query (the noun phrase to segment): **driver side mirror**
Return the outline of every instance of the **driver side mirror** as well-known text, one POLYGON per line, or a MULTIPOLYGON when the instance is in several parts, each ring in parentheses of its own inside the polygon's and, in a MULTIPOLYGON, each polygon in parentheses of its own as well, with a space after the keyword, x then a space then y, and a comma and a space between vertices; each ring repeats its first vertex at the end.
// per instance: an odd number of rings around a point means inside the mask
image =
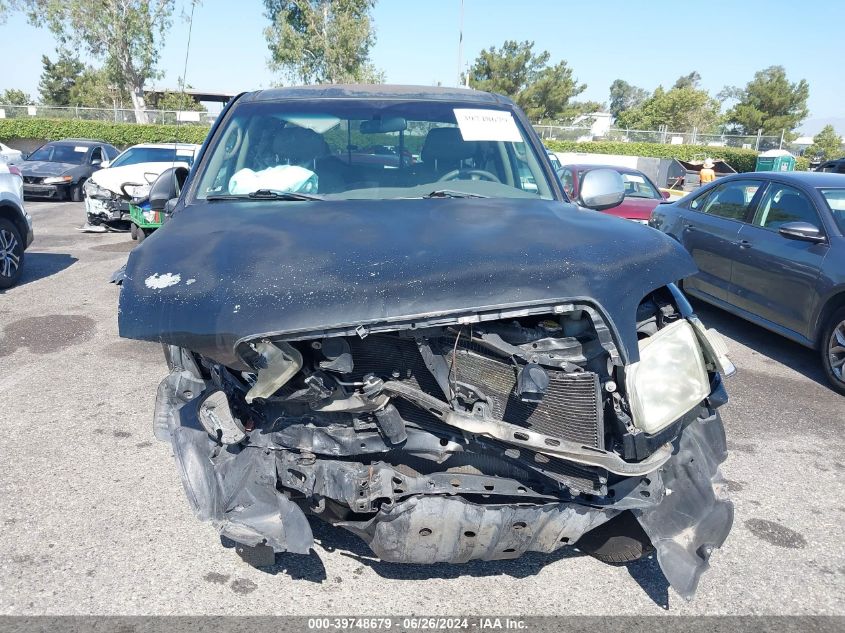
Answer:
POLYGON ((778 230, 779 234, 786 238, 791 239, 815 243, 821 243, 826 241, 826 237, 819 228, 810 223, 801 221, 784 223, 778 230))
POLYGON ((601 211, 615 207, 623 202, 625 195, 625 186, 622 177, 615 169, 594 169, 585 173, 580 187, 580 199, 582 206, 598 211, 601 211))
POLYGON ((184 167, 179 166, 166 169, 162 172, 151 186, 149 194, 150 210, 166 213, 172 213, 183 186, 187 178, 189 171, 184 167))

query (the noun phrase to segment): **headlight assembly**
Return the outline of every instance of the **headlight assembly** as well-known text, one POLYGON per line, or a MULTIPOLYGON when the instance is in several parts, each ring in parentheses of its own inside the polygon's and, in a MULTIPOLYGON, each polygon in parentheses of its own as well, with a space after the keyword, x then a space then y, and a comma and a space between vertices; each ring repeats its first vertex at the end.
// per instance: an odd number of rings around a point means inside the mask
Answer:
POLYGON ((695 407, 709 394, 710 388, 705 361, 695 332, 688 321, 681 320, 667 326, 652 336, 640 341, 640 360, 626 368, 626 387, 635 426, 645 432, 652 434, 664 428, 695 407))
POLYGON ((114 193, 98 185, 90 179, 87 179, 83 187, 83 190, 88 197, 95 197, 99 198, 110 199, 114 197, 114 193))
POLYGON ((72 176, 66 175, 67 176, 48 177, 43 179, 43 184, 64 184, 69 183, 73 180, 72 176))
POLYGON ((146 185, 135 184, 131 185, 123 185, 123 191, 128 194, 133 198, 143 198, 147 197, 152 186, 148 184, 146 185))

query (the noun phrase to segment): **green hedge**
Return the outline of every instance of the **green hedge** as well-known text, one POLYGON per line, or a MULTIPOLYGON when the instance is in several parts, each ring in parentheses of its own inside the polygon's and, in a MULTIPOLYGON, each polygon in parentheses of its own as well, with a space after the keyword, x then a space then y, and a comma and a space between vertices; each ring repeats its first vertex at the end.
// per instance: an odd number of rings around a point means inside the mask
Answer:
MULTIPOLYGON (((134 144, 148 142, 170 142, 203 143, 210 128, 199 125, 175 125, 137 124, 61 119, 16 119, 0 119, 0 140, 19 139, 57 140, 64 138, 88 138, 101 140, 122 148, 134 144)), ((724 160, 739 172, 755 171, 757 151, 725 147, 714 147, 694 145, 674 145, 654 143, 628 143, 604 141, 592 142, 558 141, 545 141, 546 146, 553 151, 627 155, 688 160, 705 156, 724 160)), ((796 170, 808 169, 808 161, 802 157, 796 160, 796 170)))
POLYGON ((603 141, 591 142, 560 141, 545 141, 546 146, 553 151, 625 155, 660 158, 674 158, 687 161, 704 157, 723 160, 739 172, 755 171, 757 152, 752 150, 724 147, 715 147, 695 145, 675 145, 655 143, 630 143, 603 141))
POLYGON ((17 138, 24 139, 56 140, 66 138, 84 138, 101 140, 119 147, 124 147, 140 143, 159 142, 203 143, 210 128, 200 125, 170 125, 115 123, 111 122, 62 119, 0 119, 0 140, 17 138))

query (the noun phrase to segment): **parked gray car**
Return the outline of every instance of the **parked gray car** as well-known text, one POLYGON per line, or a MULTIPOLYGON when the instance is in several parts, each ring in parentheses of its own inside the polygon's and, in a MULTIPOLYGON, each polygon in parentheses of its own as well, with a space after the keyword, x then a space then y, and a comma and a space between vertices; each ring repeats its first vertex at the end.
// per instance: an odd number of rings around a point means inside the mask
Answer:
POLYGON ((33 197, 82 201, 85 181, 107 161, 114 160, 120 153, 117 148, 104 142, 81 139, 67 139, 60 141, 48 142, 33 152, 20 166, 24 183, 24 195, 28 198, 33 197))
POLYGON ((845 395, 845 205, 845 176, 827 173, 775 172, 739 174, 723 178, 676 203, 661 205, 655 209, 649 224, 680 241, 698 264, 700 272, 682 281, 686 292, 804 345, 819 350, 825 371, 834 389, 845 395))

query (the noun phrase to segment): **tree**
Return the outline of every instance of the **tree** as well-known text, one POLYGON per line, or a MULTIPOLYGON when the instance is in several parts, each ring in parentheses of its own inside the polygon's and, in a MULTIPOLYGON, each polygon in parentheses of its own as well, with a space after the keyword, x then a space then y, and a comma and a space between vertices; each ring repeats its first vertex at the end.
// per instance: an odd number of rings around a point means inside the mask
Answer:
POLYGON ((726 121, 732 130, 741 134, 756 134, 760 128, 764 135, 780 135, 785 129, 787 141, 794 138, 793 130, 808 116, 807 102, 809 94, 809 84, 803 79, 795 83, 790 83, 782 66, 773 66, 757 72, 744 89, 726 88, 724 94, 736 97, 739 101, 727 112, 726 121))
POLYGON ((701 77, 697 71, 693 71, 687 75, 682 76, 677 79, 673 87, 677 89, 684 88, 691 88, 698 89, 701 77))
MULTIPOLYGON (((586 89, 586 84, 581 84, 574 78, 572 69, 563 60, 553 66, 548 65, 550 55, 547 50, 535 55, 533 49, 534 43, 529 41, 519 42, 507 40, 501 48, 492 47, 481 51, 469 71, 469 85, 474 88, 504 95, 513 99, 532 120, 571 117, 581 113, 585 106, 571 100, 586 89)), ((588 103, 589 108, 597 104, 588 103)))
POLYGON ((666 91, 660 85, 652 95, 636 107, 622 112, 617 119, 617 126, 645 130, 654 130, 665 124, 671 131, 690 131, 694 128, 704 131, 714 126, 718 122, 720 106, 718 101, 712 98, 706 91, 687 86, 666 91))
POLYGON ((7 89, 2 93, 0 93, 0 104, 9 105, 29 105, 34 103, 34 101, 30 95, 21 90, 15 89, 7 89))
POLYGON ((42 63, 43 69, 39 84, 39 93, 43 104, 56 106, 66 106, 71 105, 70 94, 79 76, 85 68, 82 62, 65 51, 60 51, 58 58, 55 62, 51 61, 47 55, 42 55, 42 63))
POLYGON ((624 111, 629 110, 640 105, 650 95, 647 91, 639 87, 632 85, 621 79, 617 79, 610 85, 610 98, 609 111, 614 118, 618 117, 624 111))
POLYGON ((129 93, 122 86, 115 82, 106 68, 97 69, 89 66, 80 73, 69 94, 69 105, 74 106, 96 108, 122 108, 131 101, 129 93))
POLYGON ((375 42, 375 32, 370 13, 376 0, 264 0, 266 16, 272 23, 264 32, 271 54, 270 68, 282 72, 295 81, 306 83, 382 82, 384 78, 382 73, 374 68, 369 58, 370 50, 375 42))
POLYGON ((156 66, 164 34, 170 26, 175 0, 103 0, 95 3, 90 0, 16 0, 26 11, 29 21, 36 26, 47 26, 62 45, 80 46, 96 59, 103 59, 109 73, 121 87, 129 93, 138 122, 146 122, 145 86, 148 80, 158 77, 156 66))
POLYGON ((577 105, 571 101, 572 97, 579 94, 585 90, 586 85, 578 83, 574 77, 572 69, 568 67, 564 60, 553 66, 542 69, 535 78, 522 92, 517 95, 517 102, 531 120, 558 118, 571 118, 581 113, 582 105, 577 105))
POLYGON ((808 147, 805 151, 805 156, 817 157, 822 161, 841 157, 843 153, 842 147, 843 143, 843 138, 836 134, 834 127, 831 125, 826 125, 818 134, 813 137, 813 144, 808 147))

